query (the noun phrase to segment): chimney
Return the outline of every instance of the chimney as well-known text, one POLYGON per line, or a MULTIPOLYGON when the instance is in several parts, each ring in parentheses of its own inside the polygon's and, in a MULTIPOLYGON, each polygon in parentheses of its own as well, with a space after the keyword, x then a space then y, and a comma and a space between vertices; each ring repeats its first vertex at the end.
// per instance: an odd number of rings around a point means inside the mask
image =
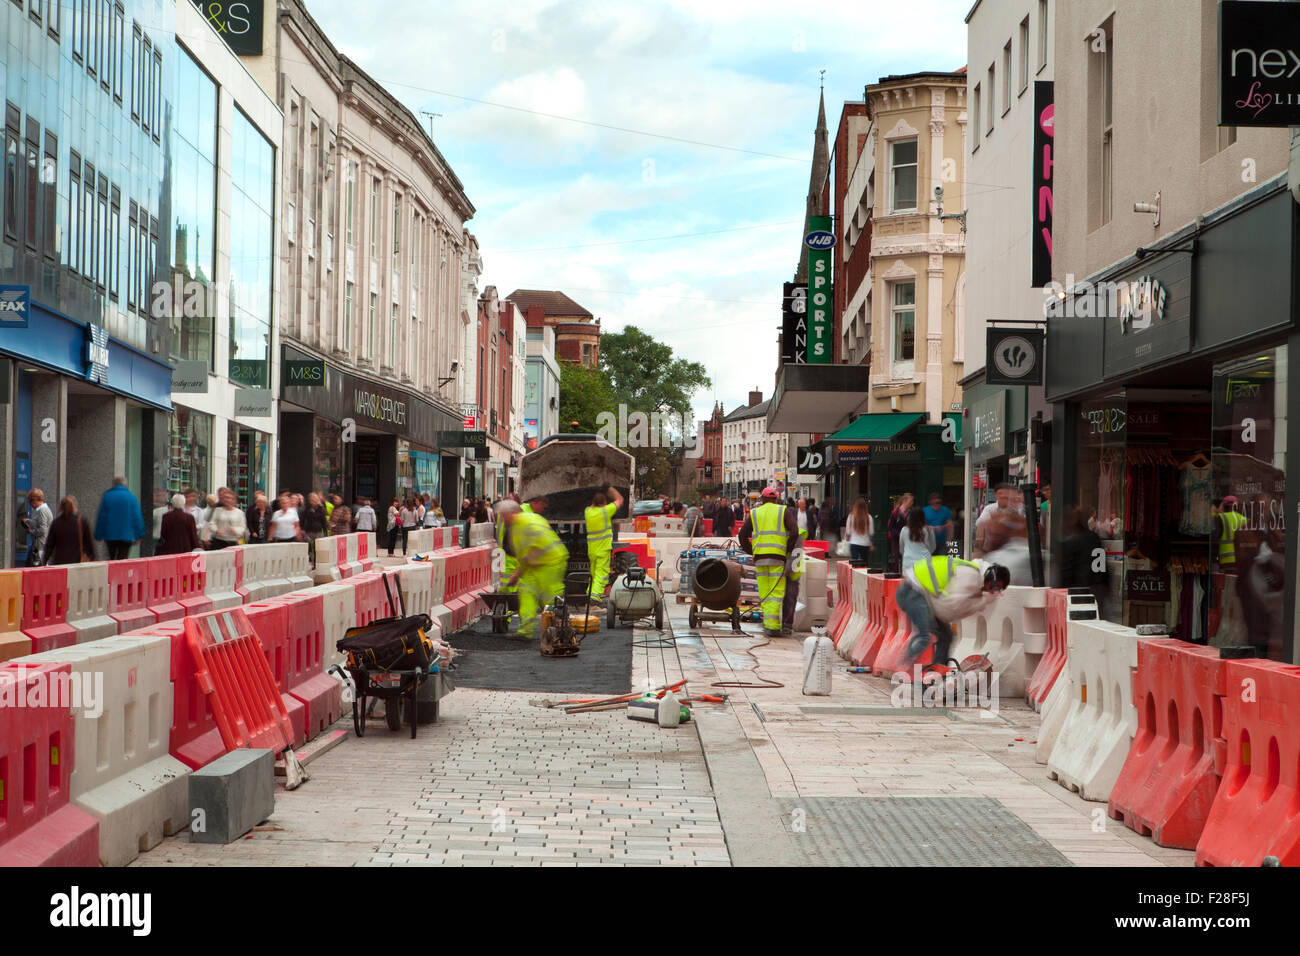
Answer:
POLYGON ((763 395, 761 391, 755 390, 749 392, 749 398, 748 407, 752 407, 763 402, 763 395))

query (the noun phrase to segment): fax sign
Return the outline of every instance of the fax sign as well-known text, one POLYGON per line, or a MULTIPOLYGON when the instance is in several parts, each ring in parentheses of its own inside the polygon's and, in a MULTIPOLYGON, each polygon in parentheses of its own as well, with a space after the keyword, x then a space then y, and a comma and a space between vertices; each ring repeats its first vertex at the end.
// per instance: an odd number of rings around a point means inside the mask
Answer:
POLYGON ((810 249, 819 250, 827 250, 833 247, 835 242, 835 238, 832 232, 821 230, 816 230, 806 234, 805 243, 810 249))
POLYGON ((86 360, 87 366, 86 380, 106 386, 108 382, 109 356, 109 338, 106 328, 88 324, 87 329, 86 360))
POLYGON ((30 302, 30 287, 23 285, 0 285, 0 327, 26 328, 29 324, 30 302))

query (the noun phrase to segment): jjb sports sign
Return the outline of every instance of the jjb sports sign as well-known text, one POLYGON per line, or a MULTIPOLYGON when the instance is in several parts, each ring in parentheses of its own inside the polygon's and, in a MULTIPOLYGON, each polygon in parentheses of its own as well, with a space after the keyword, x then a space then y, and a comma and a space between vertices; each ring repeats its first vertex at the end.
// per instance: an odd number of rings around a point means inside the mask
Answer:
POLYGON ((810 230, 804 239, 809 251, 808 263, 807 326, 807 364, 831 364, 832 326, 831 315, 833 298, 832 269, 833 249, 835 240, 830 216, 816 216, 809 219, 810 230))

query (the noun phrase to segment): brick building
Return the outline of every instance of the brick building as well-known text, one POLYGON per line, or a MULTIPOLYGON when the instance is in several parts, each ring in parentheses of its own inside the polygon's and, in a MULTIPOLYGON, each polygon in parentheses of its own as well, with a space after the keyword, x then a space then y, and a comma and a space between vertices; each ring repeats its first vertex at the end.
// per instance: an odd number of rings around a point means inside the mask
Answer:
POLYGON ((524 314, 528 328, 553 327, 555 331, 555 352, 557 359, 577 363, 591 367, 598 363, 601 330, 599 317, 594 319, 591 313, 562 292, 547 290, 525 290, 519 289, 505 299, 524 314))

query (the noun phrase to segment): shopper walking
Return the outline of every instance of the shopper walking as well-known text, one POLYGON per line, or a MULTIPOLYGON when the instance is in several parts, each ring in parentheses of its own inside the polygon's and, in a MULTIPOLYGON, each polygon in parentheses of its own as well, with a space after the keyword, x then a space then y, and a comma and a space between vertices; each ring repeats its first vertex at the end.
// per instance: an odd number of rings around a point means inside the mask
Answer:
POLYGON ((200 548, 200 540, 191 515, 186 510, 186 496, 178 493, 172 496, 170 509, 163 517, 160 524, 160 534, 156 554, 161 555, 189 553, 200 548))
POLYGON ((103 493, 96 519, 95 539, 106 542, 109 561, 128 558, 131 547, 143 538, 146 530, 143 515, 139 501, 126 485, 125 476, 114 476, 112 487, 103 493))
MULTIPOLYGON (((418 506, 415 498, 407 498, 400 512, 400 526, 396 530, 396 537, 400 538, 403 556, 407 555, 409 534, 411 530, 418 526, 418 506)), ((390 540, 389 554, 392 555, 394 550, 393 546, 394 542, 390 540)))
POLYGON ((29 533, 28 553, 26 562, 28 566, 38 566, 42 561, 48 538, 49 531, 53 523, 54 518, 41 489, 33 488, 27 495, 28 516, 22 520, 29 533))
POLYGON ((328 516, 320 495, 316 492, 312 492, 308 495, 306 507, 299 512, 299 519, 302 531, 308 543, 310 556, 314 567, 315 554, 314 541, 328 533, 328 516))
POLYGON ((357 532, 374 532, 376 528, 377 516, 368 499, 360 498, 355 517, 355 523, 357 532))
POLYGON ((352 513, 351 508, 341 502, 336 502, 329 519, 330 529, 330 535, 345 535, 352 532, 352 513))
POLYGON ((910 493, 904 493, 897 499, 895 507, 890 515, 887 528, 890 550, 888 570, 892 572, 898 572, 901 567, 901 535, 907 524, 907 517, 914 502, 914 495, 910 493))
POLYGON ((714 537, 727 538, 732 536, 735 525, 735 517, 726 497, 721 497, 718 502, 715 512, 713 528, 714 537))
POLYGON ((826 498, 818 511, 818 530, 820 539, 828 543, 828 553, 833 553, 838 541, 840 525, 838 512, 831 500, 826 498))
POLYGON ((230 488, 222 487, 217 492, 218 505, 212 511, 204 528, 203 541, 206 547, 211 550, 217 550, 239 544, 246 536, 248 532, 246 517, 238 507, 234 493, 230 488))
POLYGON ((845 531, 848 538, 851 564, 855 567, 865 567, 869 563, 870 552, 874 547, 874 521, 869 512, 869 502, 863 497, 859 497, 855 502, 846 522, 845 531))
POLYGON ((935 538, 933 530, 926 524, 926 517, 923 509, 914 508, 908 513, 906 529, 902 536, 901 560, 902 564, 901 570, 905 574, 919 561, 935 555, 935 538))
POLYGON ((269 540, 270 520, 272 512, 265 494, 260 491, 255 493, 253 504, 246 510, 245 517, 247 532, 246 540, 248 544, 263 543, 269 540))
POLYGON ((42 563, 49 565, 63 565, 95 560, 93 537, 88 523, 84 517, 78 513, 78 502, 74 496, 69 495, 60 500, 58 517, 54 518, 50 526, 42 556, 42 563))
POLYGON ((952 511, 943 503, 942 496, 938 491, 929 494, 928 503, 924 510, 926 524, 933 530, 935 543, 934 554, 946 553, 947 542, 954 539, 954 523, 952 511))
POLYGON ((270 524, 270 541, 277 543, 287 543, 303 540, 303 534, 299 513, 295 506, 296 496, 284 491, 280 496, 278 509, 273 513, 270 524))
POLYGON ((195 524, 197 534, 201 534, 206 523, 206 517, 203 512, 203 508, 199 504, 199 494, 195 489, 189 488, 184 491, 186 502, 186 511, 191 517, 195 524))

